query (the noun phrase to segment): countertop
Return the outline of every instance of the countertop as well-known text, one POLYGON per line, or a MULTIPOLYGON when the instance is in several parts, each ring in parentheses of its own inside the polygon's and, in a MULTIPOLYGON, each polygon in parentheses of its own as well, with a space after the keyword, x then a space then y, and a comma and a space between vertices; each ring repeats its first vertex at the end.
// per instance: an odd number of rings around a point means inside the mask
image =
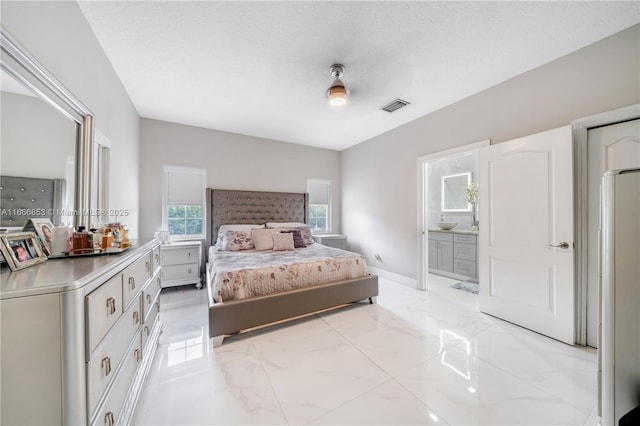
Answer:
POLYGON ((475 235, 479 235, 479 231, 465 230, 452 229, 450 230, 443 230, 438 228, 436 229, 428 229, 429 232, 433 232, 448 233, 456 234, 475 235))
POLYGON ((87 286, 95 282, 97 278, 104 276, 108 278, 109 274, 117 268, 123 268, 137 260, 147 251, 159 245, 159 239, 148 239, 144 240, 133 240, 134 245, 129 249, 123 252, 96 256, 87 256, 71 258, 50 259, 34 266, 13 272, 6 266, 0 273, 0 299, 4 299, 70 291, 83 288, 87 294, 94 289, 87 286))

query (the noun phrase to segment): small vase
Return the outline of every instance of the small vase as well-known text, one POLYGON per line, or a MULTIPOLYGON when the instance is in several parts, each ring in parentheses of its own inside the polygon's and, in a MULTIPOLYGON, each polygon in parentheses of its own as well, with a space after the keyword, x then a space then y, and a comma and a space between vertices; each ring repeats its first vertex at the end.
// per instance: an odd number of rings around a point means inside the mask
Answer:
POLYGON ((474 231, 478 231, 479 229, 479 223, 477 215, 477 203, 472 203, 471 205, 472 209, 471 222, 471 230, 474 231))

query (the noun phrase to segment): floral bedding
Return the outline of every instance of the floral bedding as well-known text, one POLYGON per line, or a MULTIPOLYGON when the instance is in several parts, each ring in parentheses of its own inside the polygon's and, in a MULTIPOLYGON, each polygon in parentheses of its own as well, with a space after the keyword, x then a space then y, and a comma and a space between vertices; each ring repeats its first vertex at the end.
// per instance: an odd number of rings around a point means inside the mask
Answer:
POLYGON ((358 254, 317 244, 308 247, 295 249, 294 251, 221 251, 215 245, 210 248, 208 265, 214 299, 218 302, 242 299, 321 284, 362 277, 367 275, 367 267, 364 258, 358 254))

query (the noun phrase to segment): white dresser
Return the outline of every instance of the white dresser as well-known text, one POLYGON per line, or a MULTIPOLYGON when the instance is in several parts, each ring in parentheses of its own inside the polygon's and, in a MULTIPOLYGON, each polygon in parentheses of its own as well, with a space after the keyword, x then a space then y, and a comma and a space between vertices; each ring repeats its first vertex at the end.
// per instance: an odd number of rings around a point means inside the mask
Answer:
POLYGON ((190 284, 195 284, 197 288, 201 288, 202 246, 201 241, 178 241, 161 245, 162 287, 169 287, 190 284))
POLYGON ((319 234, 311 236, 315 242, 327 246, 341 249, 346 250, 347 244, 347 238, 345 235, 335 234, 319 234))
POLYGON ((156 349, 161 328, 159 313, 161 283, 160 272, 160 246, 157 240, 139 242, 125 253, 69 259, 53 259, 30 268, 15 272, 4 271, 0 274, 1 290, 1 400, 2 408, 0 423, 16 425, 21 424, 91 424, 100 425, 129 424, 156 349))

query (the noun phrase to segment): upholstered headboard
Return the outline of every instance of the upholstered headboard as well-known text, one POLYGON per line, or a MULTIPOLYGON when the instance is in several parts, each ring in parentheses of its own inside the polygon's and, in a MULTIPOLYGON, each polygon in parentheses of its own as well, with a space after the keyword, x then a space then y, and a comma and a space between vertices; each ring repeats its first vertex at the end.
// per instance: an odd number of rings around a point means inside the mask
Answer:
POLYGON ((31 218, 50 218, 54 226, 60 225, 61 214, 54 214, 63 208, 62 200, 66 192, 66 181, 62 179, 48 179, 10 176, 0 176, 0 204, 1 208, 0 227, 22 227, 31 218))
POLYGON ((300 222, 307 223, 308 211, 308 193, 295 193, 225 190, 207 188, 207 223, 209 227, 207 234, 207 246, 215 244, 219 227, 224 224, 263 224, 267 222, 300 222))

